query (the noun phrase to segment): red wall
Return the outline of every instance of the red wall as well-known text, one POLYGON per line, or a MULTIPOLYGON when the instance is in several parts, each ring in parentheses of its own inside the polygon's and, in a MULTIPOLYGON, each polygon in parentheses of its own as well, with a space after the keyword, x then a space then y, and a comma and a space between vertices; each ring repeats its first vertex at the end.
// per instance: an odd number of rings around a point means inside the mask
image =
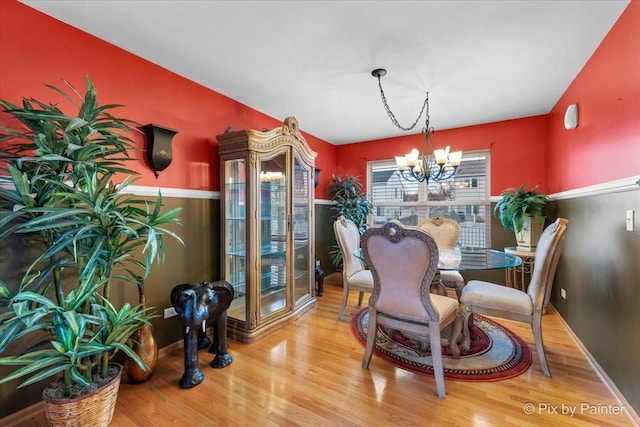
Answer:
MULTIPOLYGON (((436 146, 442 148, 448 145, 454 150, 468 151, 472 150, 489 149, 491 158, 491 195, 498 195, 507 188, 519 186, 526 182, 530 186, 539 185, 542 191, 548 191, 549 186, 546 178, 548 153, 546 136, 547 132, 547 116, 535 116, 533 117, 439 131, 434 132, 433 139, 436 146)), ((414 147, 419 149, 423 146, 421 133, 402 137, 338 146, 337 155, 336 174, 352 174, 361 176, 364 183, 366 175, 366 161, 387 159, 407 153, 414 147)))
POLYGON ((552 110, 549 117, 549 180, 551 192, 563 191, 633 176, 640 174, 640 1, 632 1, 552 110), (568 105, 578 103, 579 125, 575 130, 565 130, 564 125, 564 113, 568 105))
MULTIPOLYGON (((261 129, 279 126, 284 118, 275 119, 259 112, 136 56, 13 0, 0 0, 0 98, 13 103, 20 103, 23 97, 32 97, 43 101, 60 102, 60 97, 44 84, 64 88, 63 79, 68 81, 77 89, 83 91, 85 75, 89 75, 98 92, 98 100, 101 104, 116 103, 125 106, 114 111, 119 116, 134 120, 141 124, 155 123, 180 131, 173 139, 173 162, 157 179, 145 162, 142 151, 134 154, 139 160, 129 166, 143 175, 136 185, 219 191, 219 171, 216 136, 230 126, 235 130, 246 128, 261 129)), ((304 134, 312 149, 318 153, 316 167, 331 172, 335 163, 335 147, 315 137, 304 134)), ((134 134, 138 148, 143 149, 144 143, 142 135, 134 134)), ((326 172, 320 178, 326 183, 331 174, 326 172)), ((63 111, 73 115, 74 110, 62 107, 63 111)), ((9 124, 6 117, 0 117, 1 124, 9 124)), ((319 191, 318 197, 323 197, 324 191, 319 191)))

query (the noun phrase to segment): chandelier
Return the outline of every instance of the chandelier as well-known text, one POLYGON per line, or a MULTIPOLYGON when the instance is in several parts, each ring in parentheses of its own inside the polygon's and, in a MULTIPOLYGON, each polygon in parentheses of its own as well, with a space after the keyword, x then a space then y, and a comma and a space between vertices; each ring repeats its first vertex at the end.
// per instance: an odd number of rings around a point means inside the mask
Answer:
POLYGON ((408 181, 430 182, 430 180, 435 182, 445 180, 454 176, 460 164, 462 155, 462 151, 450 152, 449 145, 444 149, 436 149, 432 137, 435 129, 430 126, 429 115, 429 96, 428 91, 419 115, 410 127, 402 127, 392 112, 385 96, 381 83, 381 78, 388 72, 384 69, 374 69, 371 74, 378 79, 381 98, 386 111, 393 124, 401 130, 408 131, 415 127, 424 111, 426 121, 422 133, 424 141, 424 150, 421 152, 414 148, 411 152, 402 156, 395 156, 396 165, 401 176, 408 181))

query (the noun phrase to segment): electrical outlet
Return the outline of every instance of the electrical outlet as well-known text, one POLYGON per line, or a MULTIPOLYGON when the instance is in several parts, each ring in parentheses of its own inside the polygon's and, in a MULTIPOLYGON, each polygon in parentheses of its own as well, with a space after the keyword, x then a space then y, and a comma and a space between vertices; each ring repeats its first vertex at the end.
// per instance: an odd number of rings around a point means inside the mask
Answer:
POLYGON ((561 288, 561 297, 564 299, 568 298, 567 297, 566 290, 563 288, 561 288))
POLYGON ((166 319, 172 317, 177 316, 177 312, 176 312, 175 308, 171 307, 164 309, 164 319, 166 319))

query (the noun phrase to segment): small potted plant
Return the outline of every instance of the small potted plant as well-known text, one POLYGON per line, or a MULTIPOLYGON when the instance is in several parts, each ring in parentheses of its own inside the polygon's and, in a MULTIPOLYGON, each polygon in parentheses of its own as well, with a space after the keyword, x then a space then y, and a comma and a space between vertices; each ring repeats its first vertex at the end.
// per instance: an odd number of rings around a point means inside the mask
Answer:
POLYGON ((521 187, 505 190, 501 196, 494 209, 494 214, 498 216, 504 228, 514 231, 518 247, 531 251, 535 247, 544 227, 544 209, 549 200, 548 196, 540 192, 538 186, 531 188, 527 190, 525 182, 521 187))
POLYGON ((124 304, 117 308, 110 298, 112 287, 126 285, 141 286, 153 263, 164 258, 164 236, 179 237, 164 227, 177 221, 178 208, 163 213, 161 194, 152 202, 123 192, 137 173, 124 166, 135 146, 127 135, 133 122, 113 116, 111 112, 117 105, 98 105, 92 81, 87 77, 84 97, 70 86, 71 94, 55 88, 56 92, 77 107, 77 115, 68 116, 55 105, 25 98, 20 106, 0 100, 4 113, 20 122, 20 128, 0 127, 0 244, 6 244, 8 238, 18 239, 26 249, 20 257, 27 260, 17 277, 4 270, 0 281, 0 366, 18 366, 0 379, 0 383, 26 378, 18 387, 23 387, 47 378, 56 379, 44 392, 45 408, 50 425, 108 425, 112 416, 122 368, 109 363, 119 350, 144 368, 144 362, 132 348, 136 345, 131 335, 153 317, 152 312, 139 305, 124 304), (79 403, 80 398, 89 399, 89 403, 79 403), (112 406, 104 411, 100 403, 112 406), (81 408, 89 409, 89 413, 82 413, 81 408), (121 183, 114 183, 117 174, 121 183))

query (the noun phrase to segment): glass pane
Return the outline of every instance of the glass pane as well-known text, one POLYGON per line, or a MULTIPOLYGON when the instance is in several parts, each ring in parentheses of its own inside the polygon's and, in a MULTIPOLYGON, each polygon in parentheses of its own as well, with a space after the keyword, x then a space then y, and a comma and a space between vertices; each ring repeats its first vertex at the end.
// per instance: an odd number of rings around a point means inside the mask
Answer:
POLYGON ((402 178, 396 168, 395 162, 381 162, 371 165, 371 174, 372 182, 371 189, 370 197, 374 205, 383 202, 396 202, 400 201, 409 202, 418 202, 418 193, 419 183, 416 181, 408 181, 402 178))
POLYGON ((285 307, 287 299, 286 292, 286 236, 287 230, 286 201, 286 155, 283 153, 273 157, 262 159, 260 165, 260 261, 261 265, 260 278, 260 316, 263 317, 285 307))
POLYGON ((224 252, 225 272, 224 279, 233 285, 235 292, 235 298, 227 312, 230 317, 246 322, 246 304, 247 300, 246 273, 246 188, 245 159, 238 159, 225 161, 225 180, 224 184, 225 198, 225 221, 224 228, 225 232, 224 241, 225 248, 224 252))
POLYGON ((459 203, 475 202, 487 200, 489 196, 487 181, 487 175, 488 163, 487 154, 483 153, 464 153, 461 164, 455 176, 449 179, 436 182, 430 182, 428 186, 427 195, 428 200, 433 202, 444 201, 455 201, 459 203))
POLYGON ((310 293, 310 288, 312 269, 310 261, 311 255, 311 248, 309 244, 309 237, 310 233, 309 226, 309 191, 310 169, 306 168, 296 157, 294 163, 294 185, 293 189, 294 205, 294 274, 295 279, 294 296, 296 301, 310 293))

